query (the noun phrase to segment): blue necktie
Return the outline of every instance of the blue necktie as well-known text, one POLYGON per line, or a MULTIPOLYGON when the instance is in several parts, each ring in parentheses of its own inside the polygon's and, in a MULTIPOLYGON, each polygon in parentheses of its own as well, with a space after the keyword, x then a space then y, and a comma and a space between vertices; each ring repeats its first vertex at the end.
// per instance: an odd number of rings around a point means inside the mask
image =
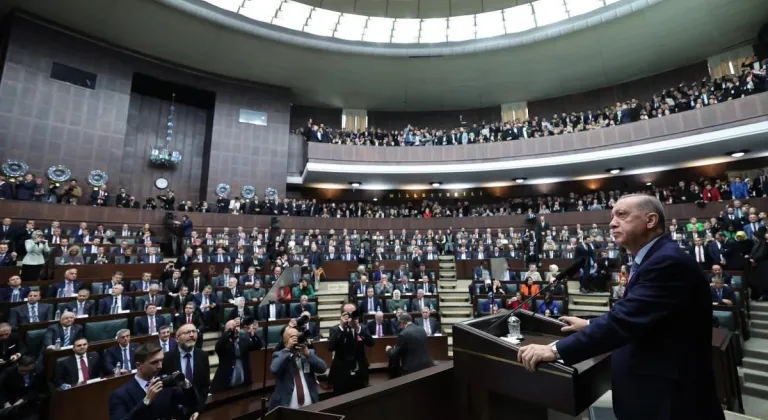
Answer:
POLYGON ((70 333, 69 328, 65 328, 64 331, 64 336, 63 345, 65 346, 69 346, 70 344, 70 333))
POLYGON ((127 347, 126 349, 125 347, 123 350, 123 368, 126 370, 131 370, 130 367, 130 360, 127 347))

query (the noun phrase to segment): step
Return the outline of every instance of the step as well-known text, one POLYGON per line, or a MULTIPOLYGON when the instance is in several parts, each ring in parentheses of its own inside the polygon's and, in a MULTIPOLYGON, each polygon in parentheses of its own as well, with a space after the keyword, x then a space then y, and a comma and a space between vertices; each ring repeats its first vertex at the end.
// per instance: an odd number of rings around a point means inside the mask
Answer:
POLYGON ((761 385, 752 383, 744 383, 742 388, 742 392, 744 395, 748 395, 766 400, 768 400, 768 386, 761 385))
POLYGON ((329 329, 339 324, 339 320, 337 319, 335 320, 321 320, 320 323, 319 327, 322 328, 327 328, 329 329))
POLYGON ((750 315, 752 320, 763 321, 768 322, 768 313, 759 312, 755 312, 751 310, 750 315))
POLYGON ((219 358, 217 355, 213 354, 208 357, 210 367, 212 368, 219 365, 219 358))
POLYGON ((222 334, 218 331, 212 331, 210 332, 205 332, 203 335, 203 340, 214 340, 218 339, 221 335, 222 334))
POLYGON ((471 318, 468 316, 466 317, 442 317, 441 320, 441 324, 446 325, 451 325, 457 323, 463 322, 471 318))
POLYGON ((751 338, 755 338, 768 339, 768 329, 761 329, 754 328, 750 329, 751 334, 751 338))
POLYGON ((768 373, 753 370, 749 369, 743 369, 744 377, 744 384, 751 383, 756 384, 764 386, 768 386, 768 373))
POLYGON ((345 292, 345 294, 341 294, 325 295, 318 296, 318 304, 329 303, 335 303, 339 304, 345 302, 348 296, 345 292))
POLYGON ((443 334, 447 336, 452 337, 452 325, 441 325, 441 329, 443 334))
POLYGON ((438 265, 440 271, 444 270, 454 270, 455 272, 455 264, 452 260, 451 262, 439 262, 438 265))
POLYGON ((439 312, 441 315, 441 317, 463 317, 461 316, 471 317, 472 313, 472 307, 471 307, 460 308, 462 307, 457 308, 453 307, 447 309, 442 307, 440 308, 439 312))
POLYGON ((768 330, 768 321, 763 321, 752 319, 750 323, 751 324, 751 328, 756 329, 768 330))
POLYGON ((330 334, 330 327, 323 327, 325 328, 320 328, 320 335, 323 337, 328 338, 330 334))
POLYGON ((455 261, 455 259, 453 255, 440 255, 438 258, 439 261, 455 261))
POLYGON ((445 290, 441 290, 438 295, 441 302, 469 302, 469 297, 468 293, 464 292, 456 293, 458 292, 453 292, 445 290))
POLYGON ((768 302, 763 301, 761 302, 754 301, 750 302, 750 311, 753 313, 757 312, 762 313, 768 313, 768 302))
POLYGON ((448 336, 447 339, 448 345, 451 346, 453 345, 453 338, 452 336, 448 336))
POLYGON ((349 282, 345 281, 322 281, 320 285, 317 291, 316 290, 317 295, 340 293, 346 293, 349 286, 349 282))
POLYGON ((467 291, 468 293, 469 286, 474 282, 470 279, 458 279, 457 282, 457 288, 463 291, 467 291))
POLYGON ((445 278, 455 278, 456 276, 456 271, 454 270, 440 270, 438 271, 440 279, 445 278))
POLYGON ((768 340, 761 338, 756 338, 753 336, 752 338, 744 343, 744 358, 751 358, 768 361, 768 340))
POLYGON ((448 350, 448 357, 451 358, 453 357, 453 350, 454 349, 450 348, 448 350))
POLYGON ((611 294, 608 292, 599 292, 581 293, 578 288, 574 290, 570 289, 569 290, 569 296, 574 296, 593 297, 599 297, 609 299, 611 294))
POLYGON ((201 348, 204 352, 210 353, 215 351, 216 341, 211 341, 213 342, 204 342, 201 348))
POLYGON ((592 297, 588 295, 571 295, 570 298, 572 303, 577 305, 596 306, 605 306, 608 310, 609 303, 609 299, 606 297, 592 297))
POLYGON ((465 299, 463 300, 441 301, 439 305, 441 309, 454 308, 467 308, 471 310, 472 304, 465 299))
POLYGON ((340 312, 338 308, 334 309, 326 309, 318 310, 318 317, 322 319, 329 318, 337 318, 340 316, 340 312))
POLYGON ((762 372, 768 375, 768 360, 760 359, 749 357, 742 358, 743 370, 748 369, 754 371, 762 372))
POLYGON ((570 304, 568 308, 569 312, 575 311, 595 311, 601 313, 607 312, 609 308, 607 306, 587 305, 574 304, 570 304))

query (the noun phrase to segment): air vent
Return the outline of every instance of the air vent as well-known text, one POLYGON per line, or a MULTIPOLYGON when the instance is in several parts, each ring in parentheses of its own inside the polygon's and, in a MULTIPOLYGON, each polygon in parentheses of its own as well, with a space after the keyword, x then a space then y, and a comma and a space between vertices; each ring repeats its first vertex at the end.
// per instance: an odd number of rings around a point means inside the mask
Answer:
POLYGON ((96 74, 92 73, 69 66, 59 63, 54 62, 51 71, 50 76, 52 79, 75 85, 81 87, 93 90, 95 90, 97 78, 96 74))

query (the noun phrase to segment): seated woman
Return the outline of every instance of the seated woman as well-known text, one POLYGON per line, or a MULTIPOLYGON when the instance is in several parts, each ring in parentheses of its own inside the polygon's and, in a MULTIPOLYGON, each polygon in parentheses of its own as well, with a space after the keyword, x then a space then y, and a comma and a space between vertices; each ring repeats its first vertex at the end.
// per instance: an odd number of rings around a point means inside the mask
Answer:
POLYGON ((543 302, 538 305, 537 313, 547 316, 557 317, 560 315, 558 307, 554 301, 551 293, 547 292, 545 295, 543 302))
POLYGON ((392 294, 392 298, 387 300, 387 313, 396 313, 397 309, 401 309, 402 311, 409 312, 408 301, 401 299, 401 294, 400 290, 395 289, 392 294))
POLYGON ((315 297, 315 292, 313 287, 308 284, 308 280, 306 278, 302 278, 298 286, 294 287, 293 290, 292 296, 294 299, 298 299, 302 296, 306 296, 311 298, 315 297))
POLYGON ((495 295, 504 295, 506 294, 506 290, 502 284, 500 280, 493 280, 492 287, 494 296, 495 295))
MULTIPOLYGON (((559 268, 556 264, 549 265, 549 270, 546 274, 546 280, 547 284, 553 283, 556 279, 556 278, 559 273, 559 268)), ((553 296, 564 296, 565 294, 564 289, 562 284, 561 284, 554 287, 550 290, 553 296)))
POLYGON ((520 286, 520 291, 525 297, 539 294, 540 290, 539 285, 534 284, 534 280, 532 276, 526 276, 525 281, 526 283, 520 286))
MULTIPOLYGON (((509 309, 514 310, 518 308, 522 303, 524 299, 521 294, 520 292, 517 292, 514 297, 508 300, 506 306, 509 309)), ((530 303, 525 303, 522 309, 526 310, 530 310, 530 303)))
POLYGON ((83 265, 84 261, 81 250, 79 246, 74 245, 68 248, 67 255, 64 255, 57 259, 56 265, 83 265))

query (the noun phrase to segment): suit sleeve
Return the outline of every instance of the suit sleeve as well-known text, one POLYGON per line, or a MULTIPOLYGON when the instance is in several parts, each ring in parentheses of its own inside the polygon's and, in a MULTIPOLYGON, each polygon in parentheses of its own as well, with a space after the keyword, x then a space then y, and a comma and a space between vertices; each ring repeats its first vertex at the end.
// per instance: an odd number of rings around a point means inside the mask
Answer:
POLYGON ((310 355, 308 361, 312 371, 315 373, 320 374, 324 373, 327 369, 327 364, 320 358, 316 355, 315 350, 310 350, 310 355))
POLYGON ((371 333, 367 327, 363 327, 361 326, 360 336, 365 346, 372 347, 375 343, 375 341, 371 333))
POLYGON ((141 402, 137 405, 131 408, 124 397, 124 390, 119 390, 111 394, 109 401, 109 406, 110 420, 141 420, 150 418, 151 414, 150 407, 141 402))
POLYGON ((270 370, 273 375, 278 378, 283 376, 284 372, 288 367, 291 359, 291 352, 286 348, 279 350, 273 354, 272 361, 270 366, 270 370))
POLYGON ((609 352, 643 336, 646 332, 658 328, 668 316, 685 308, 684 302, 688 285, 684 279, 686 279, 685 266, 669 258, 637 274, 637 282, 624 298, 615 303, 613 310, 598 318, 592 320, 586 328, 557 342, 557 349, 565 363, 572 364, 609 352))

